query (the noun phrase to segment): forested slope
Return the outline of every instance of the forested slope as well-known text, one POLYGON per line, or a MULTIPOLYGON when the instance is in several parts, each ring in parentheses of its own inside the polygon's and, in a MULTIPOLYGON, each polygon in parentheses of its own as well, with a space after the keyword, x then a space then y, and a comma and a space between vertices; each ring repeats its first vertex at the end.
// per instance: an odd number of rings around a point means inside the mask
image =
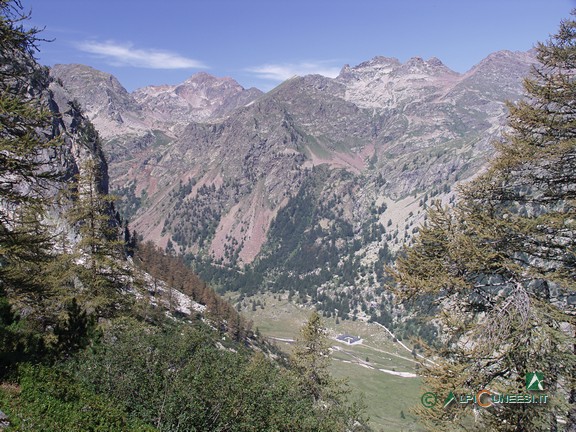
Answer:
MULTIPOLYGON (((0 334, 0 409, 6 414, 9 431, 163 431, 366 430, 361 407, 348 399, 343 387, 333 381, 315 383, 326 390, 325 397, 305 391, 311 379, 301 373, 302 362, 281 355, 252 332, 250 324, 177 258, 166 255, 150 243, 141 244, 116 209, 109 192, 107 165, 97 132, 60 83, 50 78, 47 69, 38 65, 34 58, 39 35, 35 28, 30 29, 19 0, 0 0, 0 334)), ((321 352, 309 359, 313 367, 321 352)), ((316 335, 323 337, 320 326, 316 335)))

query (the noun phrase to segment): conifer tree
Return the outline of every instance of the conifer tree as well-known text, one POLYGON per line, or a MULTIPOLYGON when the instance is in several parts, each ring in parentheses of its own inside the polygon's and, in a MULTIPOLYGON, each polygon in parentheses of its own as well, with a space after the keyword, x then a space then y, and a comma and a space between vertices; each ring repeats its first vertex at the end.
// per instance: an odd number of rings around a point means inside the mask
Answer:
POLYGON ((57 337, 57 348, 59 352, 69 355, 85 347, 89 344, 92 330, 94 329, 95 323, 93 317, 88 315, 86 311, 81 308, 78 304, 76 298, 72 298, 66 306, 66 311, 67 315, 65 319, 57 324, 54 329, 54 333, 57 337))
POLYGON ((41 224, 44 200, 43 192, 48 183, 54 181, 57 175, 50 168, 46 154, 61 144, 58 139, 50 139, 40 134, 40 130, 51 130, 52 114, 36 93, 46 86, 47 76, 35 62, 34 55, 39 37, 37 28, 26 29, 23 24, 29 17, 24 13, 19 0, 0 0, 0 286, 9 295, 31 291, 37 295, 41 288, 38 278, 40 263, 48 258, 50 239, 41 224))
POLYGON ((292 367, 300 384, 301 390, 313 403, 323 421, 319 431, 365 431, 370 429, 366 426, 367 419, 363 418, 364 405, 362 400, 349 401, 350 394, 346 381, 334 379, 329 372, 330 361, 330 346, 327 331, 318 312, 314 310, 307 322, 301 329, 292 353, 291 360, 292 367))
POLYGON ((575 294, 576 284, 576 22, 571 19, 561 23, 559 32, 548 42, 537 46, 538 65, 525 81, 526 100, 510 106, 509 131, 497 145, 498 154, 483 174, 461 189, 461 200, 452 211, 438 205, 428 211, 428 223, 420 232, 417 242, 397 262, 395 270, 391 271, 397 282, 400 298, 407 299, 433 294, 441 312, 435 319, 443 332, 441 349, 436 351, 436 365, 421 365, 426 386, 442 400, 451 391, 455 394, 473 394, 484 388, 503 394, 526 393, 525 375, 536 371, 544 373, 547 403, 539 406, 524 404, 502 404, 488 409, 474 407, 474 420, 470 421, 472 408, 451 407, 419 408, 418 412, 432 430, 479 429, 510 431, 540 431, 575 430, 576 324, 575 294))
POLYGON ((314 401, 319 401, 323 396, 324 390, 330 383, 330 375, 328 369, 330 363, 328 338, 320 316, 317 312, 313 312, 305 325, 301 328, 299 337, 294 347, 292 358, 292 363, 302 378, 302 385, 305 392, 312 397, 314 401))
POLYGON ((58 185, 61 175, 50 161, 62 143, 53 130, 53 115, 47 104, 46 94, 49 78, 46 70, 38 65, 34 57, 37 47, 39 30, 25 25, 30 16, 25 13, 19 0, 0 0, 0 302, 4 301, 18 309, 26 308, 26 316, 13 325, 12 333, 15 337, 15 351, 10 354, 14 358, 30 358, 44 350, 38 331, 44 332, 50 324, 45 307, 45 302, 52 294, 46 283, 46 265, 53 261, 52 239, 45 222, 47 203, 47 191, 58 185))
POLYGON ((123 267, 124 251, 124 243, 121 237, 121 228, 117 221, 112 217, 112 204, 113 198, 100 189, 100 170, 93 159, 87 159, 80 167, 80 171, 75 180, 70 191, 72 203, 68 212, 68 222, 78 230, 79 238, 76 244, 75 256, 77 261, 82 263, 76 267, 85 290, 79 293, 83 303, 100 315, 108 315, 114 313, 116 309, 125 307, 123 303, 127 300, 121 293, 129 272, 123 267))

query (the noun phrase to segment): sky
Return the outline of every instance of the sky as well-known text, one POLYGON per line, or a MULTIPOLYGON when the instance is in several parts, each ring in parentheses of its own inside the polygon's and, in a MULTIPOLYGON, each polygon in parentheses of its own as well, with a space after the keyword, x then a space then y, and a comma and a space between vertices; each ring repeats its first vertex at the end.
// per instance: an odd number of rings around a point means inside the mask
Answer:
POLYGON ((115 75, 129 92, 147 85, 178 84, 196 72, 206 72, 218 77, 232 77, 245 88, 254 87, 267 91, 292 76, 316 73, 335 78, 345 63, 353 66, 377 56, 394 57, 403 62, 412 57, 437 58, 456 72, 465 72, 491 53, 500 50, 527 51, 539 41, 544 42, 557 31, 560 20, 570 17, 570 11, 576 7, 576 0, 254 0, 22 0, 24 8, 32 12, 28 25, 43 28, 42 37, 52 42, 41 43, 37 57, 42 64, 50 66, 60 63, 81 63, 115 75))

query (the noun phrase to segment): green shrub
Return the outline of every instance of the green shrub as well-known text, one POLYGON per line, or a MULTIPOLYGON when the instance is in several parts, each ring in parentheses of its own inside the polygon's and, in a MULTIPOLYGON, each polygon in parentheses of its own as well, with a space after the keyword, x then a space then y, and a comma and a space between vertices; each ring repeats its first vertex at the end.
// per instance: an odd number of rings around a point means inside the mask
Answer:
POLYGON ((96 431, 100 432, 135 431, 143 432, 156 430, 151 427, 129 418, 126 412, 112 400, 102 395, 98 395, 92 392, 72 377, 61 370, 38 365, 23 365, 20 369, 20 391, 10 393, 4 390, 0 390, 0 399, 11 423, 10 431, 76 432, 81 431, 85 432, 96 431))

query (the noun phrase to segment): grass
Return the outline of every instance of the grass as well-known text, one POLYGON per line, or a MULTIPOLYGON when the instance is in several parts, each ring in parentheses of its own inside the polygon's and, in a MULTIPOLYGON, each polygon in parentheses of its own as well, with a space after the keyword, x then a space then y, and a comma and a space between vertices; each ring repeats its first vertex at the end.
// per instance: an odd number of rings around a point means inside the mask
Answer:
POLYGON ((154 129, 153 134, 155 138, 155 143, 152 145, 155 147, 160 147, 168 144, 173 141, 173 139, 160 130, 155 130, 154 129))
POLYGON ((370 418, 370 423, 375 431, 417 431, 424 430, 417 424, 417 420, 410 412, 410 407, 419 401, 420 393, 420 379, 397 377, 378 371, 368 369, 355 364, 350 364, 334 361, 332 367, 332 373, 337 378, 348 378, 350 387, 354 393, 364 394, 364 401, 366 405, 366 412, 370 418), (405 419, 400 418, 404 412, 405 419))
MULTIPOLYGON (((389 371, 415 373, 417 364, 412 357, 410 352, 391 340, 390 336, 381 328, 376 325, 358 321, 344 320, 337 324, 334 319, 325 318, 324 321, 330 337, 333 339, 332 372, 334 377, 347 379, 351 390, 356 395, 363 394, 366 407, 366 412, 375 431, 424 431, 423 427, 417 424, 417 419, 410 413, 410 408, 420 403, 421 389, 421 378, 396 376, 379 370, 384 369, 389 371), (335 340, 336 335, 343 333, 360 336, 364 343, 357 345, 348 345, 335 340)), ((244 300, 244 306, 241 312, 248 318, 254 321, 254 325, 263 335, 274 338, 297 339, 300 327, 307 321, 312 309, 302 306, 287 302, 285 293, 280 300, 272 294, 262 294, 244 300), (257 306, 253 312, 250 300, 260 301, 264 307, 257 306)), ((288 353, 292 345, 287 342, 277 341, 277 345, 288 353)), ((227 296, 235 303, 239 295, 234 293, 227 296)))

